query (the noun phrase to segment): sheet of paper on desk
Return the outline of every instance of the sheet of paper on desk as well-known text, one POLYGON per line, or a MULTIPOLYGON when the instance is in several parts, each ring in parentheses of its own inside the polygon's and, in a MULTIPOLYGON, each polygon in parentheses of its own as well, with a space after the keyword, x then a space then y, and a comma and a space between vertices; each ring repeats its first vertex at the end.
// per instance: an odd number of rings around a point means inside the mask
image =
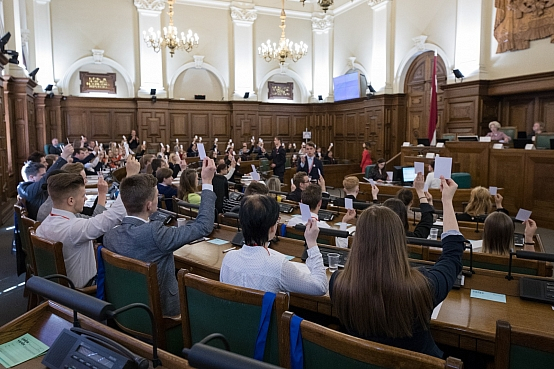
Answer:
POLYGON ((434 176, 436 178, 440 178, 441 174, 446 179, 450 179, 451 177, 452 163, 452 158, 450 157, 440 157, 435 159, 435 163, 434 176))
POLYGON ((214 239, 213 239, 207 242, 210 243, 217 245, 222 245, 228 243, 229 243, 229 241, 221 239, 216 238, 214 239))
POLYGON ((10 368, 24 362, 34 358, 43 354, 50 348, 28 333, 16 339, 0 345, 0 363, 6 368, 10 368))
POLYGON ((489 292, 478 290, 476 290, 472 289, 471 292, 470 297, 497 302, 506 303, 506 295, 489 292))

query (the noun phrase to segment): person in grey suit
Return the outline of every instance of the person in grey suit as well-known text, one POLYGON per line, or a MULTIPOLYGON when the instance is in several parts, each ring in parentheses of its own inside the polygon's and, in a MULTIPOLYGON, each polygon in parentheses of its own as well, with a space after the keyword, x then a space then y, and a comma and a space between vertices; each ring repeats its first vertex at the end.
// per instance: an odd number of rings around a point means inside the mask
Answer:
POLYGON ((109 250, 124 256, 147 262, 153 262, 157 264, 157 273, 163 314, 167 316, 180 315, 178 291, 178 285, 175 276, 175 268, 173 251, 190 242, 209 235, 212 231, 216 196, 213 191, 212 180, 216 171, 216 167, 212 159, 205 158, 202 167, 202 198, 198 215, 194 221, 190 221, 183 227, 165 227, 161 221, 149 221, 149 216, 157 210, 158 197, 157 182, 156 178, 149 174, 140 174, 124 179, 120 186, 120 194, 127 213, 120 226, 113 228, 104 235, 104 246, 109 250))

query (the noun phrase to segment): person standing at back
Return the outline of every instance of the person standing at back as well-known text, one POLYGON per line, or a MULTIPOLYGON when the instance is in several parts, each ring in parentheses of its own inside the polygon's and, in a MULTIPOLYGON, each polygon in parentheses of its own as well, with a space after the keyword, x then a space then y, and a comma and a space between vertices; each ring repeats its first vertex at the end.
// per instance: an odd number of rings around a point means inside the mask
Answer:
POLYGON ((286 160, 286 153, 284 148, 282 146, 280 137, 274 137, 274 147, 272 150, 271 154, 267 154, 265 148, 261 148, 263 155, 268 159, 274 161, 271 165, 274 175, 278 176, 281 181, 284 181, 285 166, 286 160))
POLYGON ((324 174, 323 171, 323 165, 321 161, 315 157, 316 149, 315 144, 311 141, 306 143, 306 147, 305 151, 307 156, 302 156, 297 165, 297 172, 306 172, 310 180, 318 180, 320 176, 324 174))
POLYGON ((370 142, 365 142, 363 143, 363 147, 362 158, 360 166, 363 173, 365 173, 365 169, 367 166, 372 164, 371 153, 370 146, 371 146, 370 142))

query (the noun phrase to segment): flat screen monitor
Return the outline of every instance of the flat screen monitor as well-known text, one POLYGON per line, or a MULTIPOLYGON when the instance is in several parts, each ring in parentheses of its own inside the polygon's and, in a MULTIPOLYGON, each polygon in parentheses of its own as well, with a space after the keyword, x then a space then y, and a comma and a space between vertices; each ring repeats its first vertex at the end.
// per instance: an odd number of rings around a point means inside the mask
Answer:
POLYGON ((416 175, 415 168, 413 167, 403 167, 402 169, 402 173, 403 177, 402 181, 404 184, 407 183, 413 183, 415 179, 416 175))
POLYGON ((429 146, 430 146, 430 142, 428 138, 418 138, 417 141, 418 141, 418 145, 429 146))
POLYGON ((393 169, 393 182, 402 182, 402 166, 394 166, 393 169))
POLYGON ((334 101, 340 101, 359 98, 361 97, 360 86, 360 79, 359 72, 347 74, 333 78, 334 94, 334 101))
POLYGON ((478 136, 470 135, 472 136, 458 136, 458 141, 479 141, 479 140, 478 136))

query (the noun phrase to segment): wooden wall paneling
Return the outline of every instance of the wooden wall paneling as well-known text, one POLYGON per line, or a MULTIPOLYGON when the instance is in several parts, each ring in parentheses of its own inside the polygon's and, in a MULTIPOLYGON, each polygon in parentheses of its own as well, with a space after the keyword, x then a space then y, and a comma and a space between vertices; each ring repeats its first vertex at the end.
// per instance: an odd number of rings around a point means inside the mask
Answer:
MULTIPOLYGON (((365 136, 367 140, 371 143, 371 148, 372 156, 374 161, 384 156, 384 150, 382 137, 383 131, 384 107, 380 107, 368 108, 365 112, 365 122, 361 122, 365 127, 365 136)), ((358 141, 358 147, 361 147, 361 143, 358 141)))
MULTIPOLYGON (((43 151, 44 146, 46 143, 50 143, 50 140, 47 140, 47 135, 49 135, 49 127, 47 127, 47 119, 46 104, 45 102, 46 98, 46 94, 36 94, 34 99, 35 103, 35 123, 37 142, 37 146, 39 149, 39 151, 43 151)), ((44 154, 48 154, 47 152, 44 154)))
POLYGON ((519 208, 523 207, 524 198, 521 196, 524 192, 524 181, 520 181, 514 180, 514 174, 518 173, 523 174, 521 169, 525 168, 525 151, 518 149, 507 149, 505 150, 491 150, 489 162, 489 179, 487 184, 482 184, 500 188, 504 188, 504 195, 503 206, 512 214, 516 214, 519 208))
POLYGON ((46 118, 47 136, 47 143, 51 143, 52 138, 58 138, 59 142, 63 142, 66 141, 65 127, 62 123, 62 119, 61 100, 62 96, 54 95, 55 96, 45 99, 46 118))
MULTIPOLYGON (((230 102, 231 124, 234 130, 230 133, 234 142, 241 142, 242 147, 242 142, 246 142, 250 148, 250 141, 252 136, 257 137, 259 136, 258 127, 259 121, 258 123, 259 103, 243 102, 230 102)), ((236 144, 234 148, 237 148, 236 144)))
MULTIPOLYGON (((8 75, 2 77, 3 81, 3 92, 5 130, 7 146, 6 147, 7 171, 7 195, 10 197, 16 197, 16 187, 18 183, 19 175, 16 173, 17 169, 15 152, 16 150, 15 125, 11 115, 11 104, 9 94, 9 80, 12 78, 8 75)), ((0 58, 5 58, 4 54, 0 54, 0 58)))
POLYGON ((189 146, 194 135, 190 136, 190 130, 191 130, 189 125, 190 117, 189 113, 182 111, 170 111, 169 115, 170 123, 171 140, 179 139, 180 144, 182 144, 184 150, 187 150, 189 146))
POLYGON ((274 120, 274 115, 272 114, 270 115, 264 112, 264 115, 260 114, 258 116, 258 128, 257 130, 259 135, 256 139, 259 137, 261 138, 266 142, 270 141, 273 134, 274 120))
POLYGON ((1 215, 0 220, 3 224, 5 217, 12 214, 12 208, 6 205, 7 200, 10 196, 8 184, 9 179, 8 162, 8 139, 5 114, 6 110, 6 100, 4 92, 4 80, 1 75, 1 71, 3 70, 5 64, 7 64, 7 58, 2 54, 0 57, 0 205, 2 209, 2 217, 1 215))
POLYGON ((139 101, 138 106, 137 119, 139 128, 137 134, 141 137, 145 138, 150 144, 155 144, 159 145, 159 143, 169 144, 170 140, 170 129, 167 108, 167 103, 164 104, 158 100, 156 109, 153 109, 147 105, 151 102, 146 103, 139 101))
POLYGON ((71 108, 63 109, 62 107, 62 113, 66 135, 66 138, 63 139, 65 142, 67 137, 72 143, 80 141, 80 135, 87 135, 88 126, 87 111, 81 108, 71 108))
POLYGON ((471 173, 472 179, 472 187, 481 185, 483 186, 487 186, 489 182, 489 165, 488 167, 490 151, 492 147, 492 143, 480 142, 446 142, 445 145, 448 151, 449 156, 453 158, 453 163, 459 163, 460 167, 460 172, 464 172, 471 173))
MULTIPOLYGON (((124 135, 128 137, 133 129, 136 129, 136 117, 134 111, 127 111, 111 110, 111 114, 110 119, 112 121, 112 125, 111 136, 119 139, 124 135)), ((139 135, 139 139, 141 138, 139 135)))
MULTIPOLYGON (((545 128, 547 132, 554 132, 554 97, 547 97, 543 98, 540 98, 537 107, 539 111, 536 117, 535 121, 541 121, 545 124, 545 128)), ((527 128, 526 132, 530 133, 533 126, 527 128)))
POLYGON ((551 195, 552 191, 551 187, 554 182, 554 164, 553 155, 551 150, 530 150, 525 152, 525 173, 523 174, 524 190, 517 195, 523 197, 523 203, 522 207, 533 212, 531 218, 536 221, 539 227, 544 227, 554 229, 554 202, 551 195))
POLYGON ((211 133, 214 139, 216 136, 221 141, 227 142, 231 138, 231 129, 230 114, 217 114, 213 113, 211 116, 211 123, 212 131, 211 133))
POLYGON ((502 114, 500 122, 503 126, 514 126, 518 128, 518 131, 527 131, 527 126, 534 121, 535 101, 535 97, 528 98, 514 97, 512 98, 505 98, 502 103, 502 114))
MULTIPOLYGON (((89 111, 87 115, 88 115, 88 122, 85 123, 88 125, 88 130, 85 130, 87 138, 92 141, 98 141, 104 143, 109 142, 112 137, 112 125, 111 112, 108 110, 98 110, 94 111, 89 111)), ((121 142, 122 138, 120 135, 118 139, 114 142, 121 142)))
MULTIPOLYGON (((36 125, 36 119, 34 98, 32 93, 33 89, 29 86, 27 86, 27 93, 26 98, 27 112, 29 132, 29 142, 30 152, 39 151, 43 151, 43 146, 39 146, 38 141, 38 131, 36 125)), ((37 85, 32 80, 28 80, 35 86, 37 85)))

